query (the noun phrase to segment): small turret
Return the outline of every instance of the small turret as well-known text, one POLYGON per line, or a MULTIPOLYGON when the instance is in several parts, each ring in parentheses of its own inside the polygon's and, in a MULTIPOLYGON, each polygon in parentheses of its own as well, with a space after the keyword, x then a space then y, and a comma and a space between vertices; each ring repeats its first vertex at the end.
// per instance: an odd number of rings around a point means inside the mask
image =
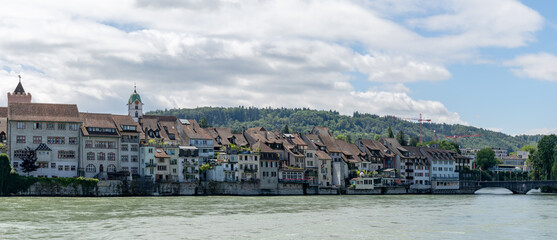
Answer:
POLYGON ((26 93, 22 85, 21 81, 21 77, 22 76, 18 75, 19 79, 19 82, 13 93, 7 93, 8 105, 11 103, 31 103, 31 101, 32 97, 30 93, 26 93))

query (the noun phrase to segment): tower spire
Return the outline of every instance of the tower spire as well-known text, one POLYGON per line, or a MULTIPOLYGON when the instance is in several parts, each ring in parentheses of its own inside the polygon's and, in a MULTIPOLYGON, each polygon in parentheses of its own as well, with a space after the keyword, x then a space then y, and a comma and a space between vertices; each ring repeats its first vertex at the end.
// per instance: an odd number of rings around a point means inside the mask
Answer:
POLYGON ((136 82, 134 82, 134 93, 136 93, 136 82))
POLYGON ((19 83, 21 83, 21 75, 18 75, 19 79, 19 83))

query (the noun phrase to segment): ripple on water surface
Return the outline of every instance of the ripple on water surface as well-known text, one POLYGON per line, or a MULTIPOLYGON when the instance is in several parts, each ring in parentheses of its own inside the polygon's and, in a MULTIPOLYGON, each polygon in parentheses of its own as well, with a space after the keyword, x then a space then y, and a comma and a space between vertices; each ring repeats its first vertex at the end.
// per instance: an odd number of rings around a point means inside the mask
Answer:
POLYGON ((0 198, 0 235, 2 239, 105 239, 297 239, 480 239, 538 239, 557 235, 557 230, 553 227, 557 222, 557 200, 555 196, 514 195, 508 196, 486 195, 459 195, 449 196, 427 195, 404 195, 400 196, 304 196, 272 197, 165 197, 121 198, 0 198))

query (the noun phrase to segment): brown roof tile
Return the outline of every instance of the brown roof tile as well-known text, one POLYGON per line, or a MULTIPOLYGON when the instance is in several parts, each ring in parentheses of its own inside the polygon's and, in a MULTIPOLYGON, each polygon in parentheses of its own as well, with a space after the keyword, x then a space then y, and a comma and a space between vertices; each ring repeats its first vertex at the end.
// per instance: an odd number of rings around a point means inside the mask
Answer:
POLYGON ((8 117, 10 120, 21 121, 38 121, 61 122, 81 122, 79 112, 76 104, 56 104, 34 103, 10 103, 8 109, 8 117))

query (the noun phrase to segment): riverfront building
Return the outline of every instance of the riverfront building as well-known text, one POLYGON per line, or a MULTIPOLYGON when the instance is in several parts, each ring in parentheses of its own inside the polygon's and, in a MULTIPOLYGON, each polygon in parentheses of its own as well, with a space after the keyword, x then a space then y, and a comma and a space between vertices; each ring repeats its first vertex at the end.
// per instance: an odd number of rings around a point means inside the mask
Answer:
POLYGON ((315 127, 306 134, 283 134, 260 127, 234 132, 229 128, 204 128, 194 119, 179 119, 174 116, 147 115, 143 113, 144 102, 135 88, 127 103, 128 115, 121 115, 80 112, 75 104, 56 104, 32 103, 31 94, 26 93, 20 81, 13 93, 8 93, 8 107, 0 108, 0 141, 5 141, 14 169, 21 172, 22 158, 28 148, 36 152, 39 169, 29 174, 41 177, 87 177, 103 179, 128 178, 142 178, 156 182, 186 182, 209 181, 245 182, 256 183, 260 190, 271 192, 279 188, 280 183, 302 183, 309 188, 324 189, 349 187, 352 183, 373 184, 367 189, 374 189, 378 184, 411 186, 409 188, 459 189, 459 172, 470 166, 470 159, 448 150, 429 148, 401 146, 394 138, 384 138, 379 141, 360 139, 353 143, 335 138, 327 127, 315 127))

